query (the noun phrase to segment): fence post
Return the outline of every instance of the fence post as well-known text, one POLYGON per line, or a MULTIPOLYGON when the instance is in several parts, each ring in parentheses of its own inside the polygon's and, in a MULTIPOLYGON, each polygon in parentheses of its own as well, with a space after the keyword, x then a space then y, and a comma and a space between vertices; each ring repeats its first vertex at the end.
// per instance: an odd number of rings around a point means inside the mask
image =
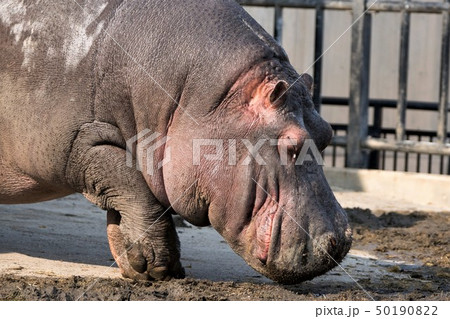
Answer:
POLYGON ((346 166, 354 168, 363 168, 367 167, 367 153, 362 149, 361 144, 367 137, 368 133, 368 115, 369 93, 370 46, 371 26, 371 17, 369 13, 366 13, 366 0, 355 0, 353 3, 353 10, 352 12, 354 25, 352 27, 351 52, 350 96, 349 103, 349 122, 347 134, 346 159, 346 166))
MULTIPOLYGON (((449 107, 449 102, 448 98, 449 92, 449 56, 450 34, 450 15, 448 11, 446 13, 445 10, 442 14, 443 24, 442 34, 441 51, 441 65, 439 97, 438 125, 437 136, 439 143, 445 144, 447 140, 447 127, 449 107)), ((449 162, 448 174, 450 174, 450 157, 449 162)), ((448 4, 450 1, 447 0, 448 4)))
POLYGON ((274 37, 277 42, 281 45, 282 41, 283 18, 282 15, 282 7, 278 5, 275 5, 274 10, 274 37))
POLYGON ((409 0, 403 0, 405 7, 402 11, 401 16, 400 52, 399 61, 399 81, 398 92, 397 113, 396 136, 396 140, 399 141, 404 140, 405 136, 405 122, 406 118, 407 98, 407 91, 408 69, 409 50, 410 18, 410 13, 406 10, 406 4, 407 6, 409 0))
POLYGON ((320 113, 321 103, 322 105, 321 89, 322 67, 322 62, 324 29, 324 17, 323 0, 318 0, 316 5, 315 14, 315 34, 314 57, 314 76, 313 99, 317 112, 320 113))

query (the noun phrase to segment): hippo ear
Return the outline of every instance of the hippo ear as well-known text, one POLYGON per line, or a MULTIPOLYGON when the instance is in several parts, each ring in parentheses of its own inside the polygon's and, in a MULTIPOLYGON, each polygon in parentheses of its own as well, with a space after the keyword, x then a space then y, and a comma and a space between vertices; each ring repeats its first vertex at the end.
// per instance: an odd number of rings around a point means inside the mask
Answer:
POLYGON ((279 106, 284 105, 285 102, 287 97, 285 93, 289 89, 289 85, 286 81, 282 80, 279 80, 273 87, 269 94, 269 101, 272 106, 275 107, 279 106))
POLYGON ((312 97, 313 93, 313 89, 314 91, 313 84, 314 82, 312 76, 306 73, 302 73, 300 77, 300 81, 304 84, 309 91, 312 97))
POLYGON ((287 97, 286 92, 289 88, 289 84, 283 80, 278 80, 274 81, 265 81, 261 83, 254 82, 249 85, 243 90, 245 99, 248 101, 249 105, 253 105, 257 108, 262 107, 267 109, 270 108, 277 108, 282 106, 285 104, 287 97))

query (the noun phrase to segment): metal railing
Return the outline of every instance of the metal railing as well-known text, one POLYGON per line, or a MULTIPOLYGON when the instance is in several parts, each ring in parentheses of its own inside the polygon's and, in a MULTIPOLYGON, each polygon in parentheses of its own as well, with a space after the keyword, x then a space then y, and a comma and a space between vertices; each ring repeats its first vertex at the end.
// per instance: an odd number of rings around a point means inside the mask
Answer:
POLYGON ((449 72, 450 4, 449 0, 442 2, 396 1, 376 1, 356 0, 352 1, 270 0, 237 0, 240 5, 274 7, 274 28, 273 32, 275 39, 281 43, 283 24, 282 16, 284 7, 310 9, 315 9, 314 78, 314 102, 319 112, 321 104, 332 105, 348 105, 349 109, 348 126, 331 125, 337 131, 345 131, 345 135, 336 135, 332 142, 332 164, 336 165, 337 148, 345 148, 344 157, 346 167, 386 169, 386 154, 391 151, 393 159, 393 170, 399 170, 398 154, 402 153, 406 169, 409 169, 410 153, 416 153, 416 171, 421 171, 421 159, 425 153, 429 161, 427 172, 432 172, 431 165, 433 156, 440 157, 439 174, 450 174, 450 147, 449 140, 450 134, 447 129, 449 106, 449 72), (410 27, 410 13, 437 13, 442 15, 442 27, 439 102, 434 103, 407 101, 407 91, 410 27), (397 100, 369 99, 370 52, 372 17, 373 12, 400 12, 401 16, 398 92, 397 100), (350 89, 349 98, 324 97, 321 92, 322 62, 324 30, 324 10, 352 10, 353 25, 351 31, 351 52, 350 89), (438 126, 436 132, 405 130, 406 109, 426 110, 438 113, 438 126), (381 115, 384 108, 396 108, 396 126, 394 130, 382 127, 381 115), (369 128, 368 121, 369 106, 374 108, 374 125, 369 128))

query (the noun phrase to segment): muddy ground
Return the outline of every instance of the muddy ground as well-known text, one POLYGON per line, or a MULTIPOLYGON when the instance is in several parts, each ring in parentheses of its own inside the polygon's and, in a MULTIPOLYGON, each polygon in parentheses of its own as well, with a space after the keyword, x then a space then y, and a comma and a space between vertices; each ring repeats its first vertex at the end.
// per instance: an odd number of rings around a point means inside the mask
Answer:
MULTIPOLYGON (((135 282, 118 278, 108 278, 85 276, 21 276, 20 265, 12 272, 0 274, 0 300, 368 300, 372 298, 376 300, 450 300, 450 253, 449 249, 450 233, 450 213, 424 212, 407 211, 403 212, 392 212, 374 211, 357 209, 347 209, 354 233, 354 243, 351 251, 342 264, 343 268, 337 267, 326 275, 298 285, 284 286, 273 283, 257 275, 249 275, 240 279, 220 280, 194 279, 203 277, 197 272, 194 277, 166 282, 135 282)), ((192 265, 187 258, 181 259, 188 273, 192 265)), ((181 227, 178 231, 182 234, 191 227, 181 227)))

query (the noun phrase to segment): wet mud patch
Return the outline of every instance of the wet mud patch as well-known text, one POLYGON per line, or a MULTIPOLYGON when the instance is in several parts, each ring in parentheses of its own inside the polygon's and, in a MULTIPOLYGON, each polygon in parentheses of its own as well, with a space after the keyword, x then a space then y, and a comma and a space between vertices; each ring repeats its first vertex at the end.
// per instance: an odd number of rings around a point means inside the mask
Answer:
POLYGON ((353 209, 347 209, 348 216, 352 226, 354 242, 353 248, 369 250, 374 250, 375 254, 381 258, 389 260, 401 260, 429 267, 442 268, 443 273, 448 273, 450 266, 450 213, 402 212, 373 212, 369 210, 353 209))
POLYGON ((58 278, 54 276, 40 277, 32 277, 16 275, 0 275, 0 300, 172 300, 368 300, 372 298, 376 300, 450 300, 450 256, 449 247, 450 233, 449 229, 450 213, 404 212, 381 212, 356 209, 347 209, 353 230, 354 241, 351 253, 342 263, 343 270, 338 266, 326 275, 298 285, 284 286, 273 283, 214 281, 189 278, 164 282, 138 282, 122 279, 111 279, 73 276, 65 278, 58 278), (357 282, 353 281, 348 274, 357 282))

